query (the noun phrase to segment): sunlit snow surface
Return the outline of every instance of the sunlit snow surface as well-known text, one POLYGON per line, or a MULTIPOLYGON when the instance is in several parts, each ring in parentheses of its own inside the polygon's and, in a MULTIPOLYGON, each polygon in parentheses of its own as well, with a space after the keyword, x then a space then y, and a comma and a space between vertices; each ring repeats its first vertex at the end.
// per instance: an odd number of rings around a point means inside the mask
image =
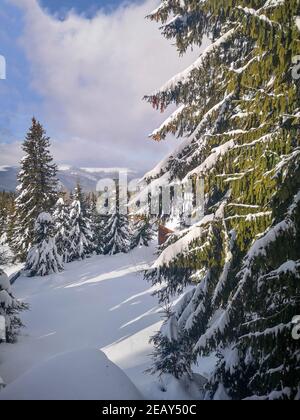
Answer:
POLYGON ((0 399, 11 400, 107 400, 114 398, 118 400, 139 400, 143 397, 124 372, 114 364, 100 351, 96 349, 84 349, 58 355, 42 363, 35 366, 23 375, 22 375, 0 393, 0 399))
MULTIPOLYGON (((27 376, 32 381, 32 372, 40 372, 36 368, 41 367, 43 373, 49 365, 49 359, 61 355, 70 354, 72 359, 75 351, 87 351, 91 349, 101 349, 109 359, 124 371, 146 399, 191 398, 191 390, 184 390, 182 385, 167 377, 163 385, 154 377, 144 372, 151 364, 150 354, 152 350, 149 339, 160 327, 160 309, 156 298, 152 296, 153 289, 143 278, 143 270, 154 261, 155 244, 150 248, 140 248, 126 255, 122 254, 114 256, 95 256, 85 261, 67 264, 63 273, 42 278, 19 278, 14 285, 15 294, 30 304, 30 310, 22 314, 22 320, 26 326, 17 344, 0 346, 0 374, 7 386, 6 393, 15 380, 24 385, 27 376), (167 386, 168 392, 161 391, 167 386)), ((19 396, 20 384, 17 391, 19 396)))

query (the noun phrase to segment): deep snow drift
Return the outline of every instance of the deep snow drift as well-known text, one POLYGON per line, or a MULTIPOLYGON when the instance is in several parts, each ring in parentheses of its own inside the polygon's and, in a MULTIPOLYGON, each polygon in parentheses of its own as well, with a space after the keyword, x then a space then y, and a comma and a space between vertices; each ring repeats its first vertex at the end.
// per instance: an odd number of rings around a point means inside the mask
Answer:
POLYGON ((114 364, 99 350, 87 349, 73 352, 54 357, 24 374, 0 393, 0 400, 108 400, 113 398, 119 400, 137 400, 142 399, 142 396, 123 371, 114 364))

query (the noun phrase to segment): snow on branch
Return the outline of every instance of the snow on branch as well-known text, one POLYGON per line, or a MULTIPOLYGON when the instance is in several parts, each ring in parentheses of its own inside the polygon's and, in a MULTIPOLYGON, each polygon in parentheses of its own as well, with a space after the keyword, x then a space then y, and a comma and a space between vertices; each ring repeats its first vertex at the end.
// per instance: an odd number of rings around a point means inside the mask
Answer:
POLYGON ((260 14, 260 10, 257 11, 257 10, 246 7, 238 6, 237 9, 241 11, 247 16, 253 16, 258 19, 266 23, 270 26, 272 27, 275 25, 280 26, 280 24, 276 22, 269 19, 266 15, 262 14, 260 14))
POLYGON ((225 43, 229 41, 236 33, 236 28, 230 30, 227 32, 215 42, 205 49, 205 50, 195 62, 185 70, 179 73, 172 78, 156 92, 148 97, 145 98, 151 100, 151 98, 158 96, 158 95, 168 91, 173 90, 175 86, 179 84, 183 85, 187 83, 192 75, 193 71, 197 70, 199 71, 204 64, 206 60, 210 57, 212 53, 214 53, 225 43))
POLYGON ((241 293, 247 280, 252 274, 251 269, 254 258, 261 255, 266 257, 266 251, 270 244, 276 241, 281 233, 288 230, 294 230, 294 223, 290 218, 295 210, 300 200, 300 190, 296 196, 295 196, 292 204, 288 210, 286 219, 280 222, 268 230, 264 236, 256 241, 250 249, 245 258, 243 268, 239 274, 236 276, 240 278, 239 285, 225 311, 221 316, 200 338, 194 347, 194 351, 200 351, 206 348, 209 342, 215 339, 219 334, 223 334, 230 321, 235 304, 241 293))
MULTIPOLYGON (((162 174, 167 169, 170 162, 178 156, 194 141, 196 137, 199 132, 203 131, 205 127, 208 123, 213 114, 218 112, 219 116, 223 114, 225 109, 232 99, 235 94, 231 93, 226 95, 222 100, 207 111, 191 135, 185 138, 181 144, 168 156, 164 159, 151 171, 146 174, 143 178, 146 180, 157 177, 157 176, 162 174)), ((197 148, 196 153, 199 153, 206 144, 204 138, 201 144, 202 145, 197 148)), ((183 109, 178 109, 177 112, 183 112, 185 108, 183 109)), ((188 162, 194 157, 194 153, 189 159, 188 162)), ((178 117, 179 113, 175 116, 178 117)))
POLYGON ((296 261, 292 260, 287 260, 289 261, 284 262, 280 267, 263 276, 259 279, 258 286, 258 290, 260 290, 263 285, 266 281, 270 281, 275 278, 276 278, 282 274, 286 274, 288 273, 293 274, 296 278, 300 279, 300 260, 296 261))
POLYGON ((214 148, 208 158, 206 158, 204 162, 196 168, 188 173, 185 179, 189 179, 192 175, 198 174, 197 175, 202 173, 208 171, 214 167, 219 159, 225 155, 228 151, 234 148, 235 144, 234 140, 231 140, 218 147, 214 148))
POLYGON ((169 3, 168 0, 164 0, 159 6, 146 16, 148 19, 158 21, 161 19, 166 20, 169 13, 168 10, 169 3), (164 13, 165 15, 163 19, 162 19, 162 15, 164 13))
POLYGON ((258 10, 265 10, 273 8, 284 5, 286 0, 267 0, 265 5, 260 9, 258 10))
POLYGON ((167 265, 174 260, 175 260, 178 255, 189 251, 189 246, 192 242, 201 237, 203 231, 203 227, 214 220, 214 215, 212 214, 204 217, 201 222, 189 229, 187 234, 164 250, 156 261, 152 267, 152 269, 157 269, 163 265, 167 265))
POLYGON ((158 141, 165 137, 165 132, 171 131, 174 135, 176 133, 177 129, 177 123, 178 119, 180 119, 181 115, 187 107, 184 105, 182 105, 174 112, 162 123, 160 127, 152 132, 149 136, 150 137, 157 141, 158 141))

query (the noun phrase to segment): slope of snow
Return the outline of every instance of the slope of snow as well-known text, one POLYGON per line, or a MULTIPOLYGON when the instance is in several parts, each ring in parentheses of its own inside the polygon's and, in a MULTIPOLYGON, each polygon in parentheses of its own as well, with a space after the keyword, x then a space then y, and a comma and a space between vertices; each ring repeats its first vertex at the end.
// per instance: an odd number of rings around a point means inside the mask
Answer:
MULTIPOLYGON (((144 372, 151 366, 151 354, 153 350, 149 340, 161 327, 161 309, 153 295, 154 289, 143 278, 143 271, 154 263, 156 246, 154 243, 150 248, 136 249, 130 253, 111 256, 95 256, 85 261, 67 264, 64 272, 41 278, 31 278, 19 277, 13 286, 15 295, 30 304, 30 310, 22 313, 22 320, 26 326, 16 344, 0 344, 0 375, 7 386, 1 395, 3 399, 20 399, 42 398, 55 399, 61 395, 56 392, 57 384, 61 384, 60 389, 65 399, 137 398, 136 386, 143 398, 164 400, 173 399, 191 399, 200 396, 196 384, 179 381, 167 376, 163 380, 144 372), (113 381, 108 382, 102 372, 106 363, 110 372, 115 368, 94 349, 99 349, 128 376, 127 381, 134 383, 126 388, 130 395, 118 392, 120 388, 113 386, 113 381), (85 391, 80 379, 83 375, 82 370, 87 373, 84 380, 88 383, 85 391), (102 388, 101 384, 107 385, 107 392, 102 388)), ((118 380, 121 373, 116 372, 114 379, 118 380)), ((13 266, 10 271, 14 272, 13 266)))
MULTIPOLYGON (((124 355, 122 342, 147 328, 147 334, 141 334, 135 346, 136 353, 140 355, 140 359, 132 358, 130 369, 136 368, 135 381, 136 386, 141 389, 145 380, 144 367, 150 364, 151 347, 148 343, 149 338, 158 328, 156 324, 160 321, 160 309, 155 298, 151 296, 153 290, 143 278, 143 271, 153 260, 154 247, 137 249, 130 253, 113 256, 95 256, 85 261, 67 264, 64 272, 41 278, 30 278, 20 277, 13 286, 15 295, 30 304, 30 310, 22 313, 22 320, 26 326, 16 345, 0 344, 0 375, 6 384, 10 384, 26 372, 38 365, 57 355, 88 348, 99 349, 112 345, 110 350, 105 350, 108 358, 113 351, 113 361, 118 359, 113 344, 118 342, 120 354, 124 355)), ((154 380, 148 376, 149 381, 154 380)))
POLYGON ((100 351, 96 349, 84 349, 56 356, 30 370, 4 389, 0 394, 0 400, 108 400, 112 399, 123 400, 137 400, 142 399, 142 395, 128 378, 123 371, 114 364, 100 351))
MULTIPOLYGON (((149 340, 161 327, 161 308, 152 293, 156 290, 143 279, 143 271, 152 265, 155 259, 156 243, 150 247, 136 249, 128 254, 120 254, 113 256, 96 256, 84 261, 67 264, 64 272, 44 277, 27 278, 19 277, 13 285, 14 294, 30 304, 30 311, 22 312, 22 320, 26 326, 16 344, 0 344, 0 375, 6 385, 5 391, 0 391, 1 398, 20 399, 40 398, 57 399, 56 384, 61 383, 60 389, 65 399, 137 398, 135 386, 143 398, 163 400, 199 398, 198 382, 178 381, 168 375, 162 379, 144 372, 152 363, 150 355, 153 350, 149 340), (109 372, 115 371, 112 377, 118 380, 121 374, 96 349, 103 351, 108 358, 124 372, 126 380, 135 384, 126 386, 130 395, 119 392, 120 388, 113 386, 113 380, 108 383, 102 371, 107 363, 109 372), (82 369, 85 373, 86 390, 82 389, 81 378, 83 374, 82 369), (107 393, 103 389, 102 384, 107 385, 107 393)), ((10 267, 10 274, 15 271, 14 267, 10 267)))

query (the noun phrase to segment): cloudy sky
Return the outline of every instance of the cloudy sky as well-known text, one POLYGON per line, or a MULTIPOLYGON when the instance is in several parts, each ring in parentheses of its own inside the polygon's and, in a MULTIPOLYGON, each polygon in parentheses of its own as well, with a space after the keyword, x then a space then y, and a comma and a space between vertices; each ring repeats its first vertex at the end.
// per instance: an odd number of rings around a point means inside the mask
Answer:
POLYGON ((145 16, 157 6, 160 0, 137 0, 124 3, 120 0, 1 0, 0 19, 0 55, 5 56, 7 64, 7 79, 0 82, 0 165, 15 165, 22 154, 20 144, 30 124, 30 119, 34 114, 43 124, 52 138, 54 159, 60 164, 97 167, 126 166, 138 170, 148 170, 173 148, 179 140, 173 139, 157 144, 146 136, 166 118, 142 101, 142 96, 155 90, 175 73, 183 69, 195 59, 197 51, 190 53, 185 57, 179 59, 175 47, 161 36, 157 25, 145 20, 145 16))

